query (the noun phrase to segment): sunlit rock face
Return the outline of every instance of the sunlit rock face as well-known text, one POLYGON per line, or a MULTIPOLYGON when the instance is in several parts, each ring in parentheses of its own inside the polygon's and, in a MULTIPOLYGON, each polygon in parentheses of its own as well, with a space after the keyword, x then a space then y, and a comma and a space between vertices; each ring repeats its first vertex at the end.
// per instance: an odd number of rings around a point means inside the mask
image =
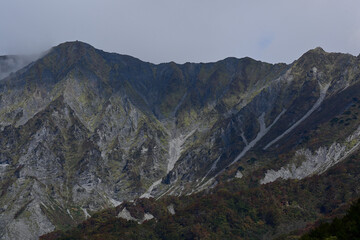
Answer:
MULTIPOLYGON (((269 163, 258 161, 250 154, 279 154, 294 151, 293 157, 302 161, 294 163, 290 161, 276 170, 268 170, 260 182, 264 184, 280 179, 294 178, 299 179, 315 174, 320 174, 358 149, 359 130, 355 120, 346 120, 349 124, 343 129, 346 139, 323 133, 330 141, 314 148, 308 138, 306 143, 302 136, 296 133, 330 121, 338 114, 353 109, 359 95, 359 59, 349 55, 327 53, 313 49, 290 65, 265 63, 247 58, 239 59, 229 58, 213 63, 200 64, 190 63, 181 65, 173 63, 154 65, 129 56, 107 53, 80 42, 68 42, 53 48, 44 56, 12 74, 0 80, 0 236, 4 239, 37 239, 40 235, 58 228, 70 227, 91 216, 95 211, 119 205, 124 201, 139 198, 160 198, 166 195, 189 195, 216 186, 218 176, 234 169, 231 176, 239 181, 269 163)), ((141 223, 152 218, 151 212, 136 220, 141 223)), ((125 208, 119 217, 131 218, 125 208)), ((169 204, 168 211, 172 214, 177 213, 173 206, 169 204)))

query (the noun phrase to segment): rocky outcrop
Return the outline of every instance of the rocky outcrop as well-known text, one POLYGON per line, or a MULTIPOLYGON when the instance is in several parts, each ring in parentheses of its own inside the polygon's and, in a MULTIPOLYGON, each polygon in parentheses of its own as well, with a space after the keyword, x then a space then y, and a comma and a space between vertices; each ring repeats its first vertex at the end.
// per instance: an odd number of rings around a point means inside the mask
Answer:
POLYGON ((324 146, 319 148, 313 153, 308 149, 300 149, 295 153, 294 160, 297 163, 291 163, 284 167, 276 171, 274 170, 268 170, 266 173, 264 178, 260 180, 260 183, 263 184, 269 183, 275 181, 280 178, 283 179, 299 179, 299 180, 314 174, 321 174, 339 162, 343 160, 355 151, 360 147, 360 126, 354 133, 347 137, 343 143, 339 143, 335 142, 328 147, 324 146))

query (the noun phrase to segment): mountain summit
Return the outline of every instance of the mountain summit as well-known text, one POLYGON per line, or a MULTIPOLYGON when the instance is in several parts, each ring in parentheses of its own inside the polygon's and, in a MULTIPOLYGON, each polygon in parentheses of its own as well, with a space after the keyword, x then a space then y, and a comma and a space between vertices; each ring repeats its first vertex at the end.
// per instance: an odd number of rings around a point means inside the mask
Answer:
MULTIPOLYGON (((347 54, 327 53, 319 48, 310 51, 291 64, 270 64, 247 58, 229 58, 213 63, 151 64, 129 56, 101 51, 85 43, 76 41, 61 44, 53 48, 43 57, 0 81, 0 236, 4 239, 36 239, 41 235, 51 231, 68 229, 93 215, 96 211, 116 206, 116 216, 129 218, 128 209, 132 208, 127 201, 142 198, 142 202, 155 198, 169 204, 170 213, 177 212, 172 207, 184 197, 189 204, 203 194, 215 194, 227 182, 227 188, 234 188, 250 198, 256 195, 255 188, 262 192, 273 187, 277 190, 284 179, 290 181, 287 186, 305 186, 303 190, 309 191, 308 181, 332 182, 329 172, 341 165, 345 172, 350 164, 355 172, 360 168, 351 165, 357 157, 360 138, 358 114, 359 110, 360 82, 359 58, 347 54)), ((310 205, 295 207, 300 213, 289 210, 284 217, 272 221, 269 216, 256 220, 260 229, 256 236, 299 229, 302 225, 293 225, 286 230, 279 228, 296 214, 296 221, 308 222, 318 218, 308 213, 309 207, 317 214, 325 214, 360 194, 357 188, 345 193, 356 180, 347 180, 343 171, 338 177, 344 178, 344 189, 333 189, 334 199, 331 206, 324 206, 329 199, 325 196, 313 203, 303 202, 310 205)), ((281 201, 295 201, 297 194, 284 187, 290 195, 281 201)), ((139 218, 131 217, 142 222, 152 219, 143 212, 139 218)), ((255 201, 251 211, 260 211, 259 201, 255 201)), ((149 213, 159 220, 163 213, 149 213)), ((238 201, 234 207, 249 203, 238 201)), ((249 228, 247 234, 256 230, 249 228)))

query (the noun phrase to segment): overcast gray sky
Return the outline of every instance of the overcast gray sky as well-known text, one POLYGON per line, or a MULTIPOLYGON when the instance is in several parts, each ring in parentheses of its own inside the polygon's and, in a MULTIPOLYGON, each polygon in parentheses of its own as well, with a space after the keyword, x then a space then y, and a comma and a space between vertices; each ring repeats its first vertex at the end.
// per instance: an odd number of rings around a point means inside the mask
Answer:
POLYGON ((128 54, 153 63, 173 61, 180 63, 189 62, 206 62, 219 60, 231 56, 240 58, 246 56, 269 62, 292 62, 309 49, 321 46, 327 51, 344 52, 356 55, 360 54, 360 0, 198 0, 49 0, 0 0, 0 55, 11 54, 34 53, 47 49, 64 41, 81 40, 106 51, 128 54))

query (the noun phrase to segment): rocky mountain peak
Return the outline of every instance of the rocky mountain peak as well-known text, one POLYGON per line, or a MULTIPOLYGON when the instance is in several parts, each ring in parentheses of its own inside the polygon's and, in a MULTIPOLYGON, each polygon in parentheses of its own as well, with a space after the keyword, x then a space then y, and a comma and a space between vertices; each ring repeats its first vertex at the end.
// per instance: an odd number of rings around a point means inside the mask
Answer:
POLYGON ((319 46, 311 50, 310 51, 318 53, 326 53, 326 51, 321 47, 319 46))
POLYGON ((302 64, 306 64, 301 66, 303 67, 308 64, 320 64, 325 60, 326 60, 327 53, 320 47, 319 47, 312 49, 303 54, 296 62, 302 64))
POLYGON ((65 52, 70 55, 72 54, 76 55, 80 55, 84 54, 88 51, 92 51, 96 49, 95 48, 89 44, 79 41, 68 41, 70 42, 66 42, 59 44, 59 45, 52 48, 52 51, 56 51, 65 52))

